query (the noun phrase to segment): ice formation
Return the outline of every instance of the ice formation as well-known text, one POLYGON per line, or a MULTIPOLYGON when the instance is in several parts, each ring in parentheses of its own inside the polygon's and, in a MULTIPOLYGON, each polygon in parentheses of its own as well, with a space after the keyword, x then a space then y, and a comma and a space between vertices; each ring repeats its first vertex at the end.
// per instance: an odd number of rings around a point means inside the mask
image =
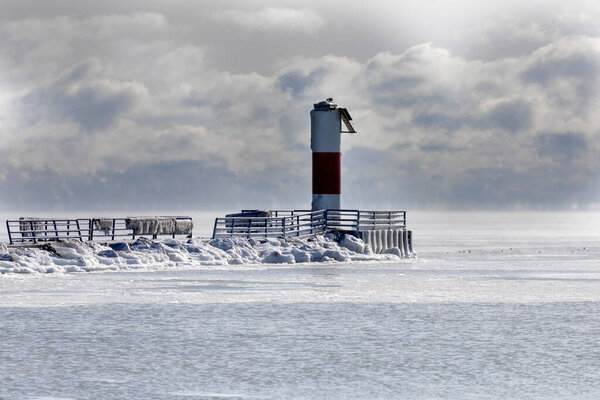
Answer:
POLYGON ((39 218, 31 217, 19 217, 19 229, 23 232, 22 235, 24 237, 30 237, 34 236, 33 232, 31 233, 27 233, 24 231, 35 231, 44 230, 44 226, 45 222, 44 220, 39 220, 39 218))
POLYGON ((135 235, 173 234, 190 234, 193 228, 193 224, 191 220, 179 220, 173 217, 129 217, 131 218, 126 218, 125 223, 127 229, 132 229, 135 235))
POLYGON ((183 220, 179 219, 175 219, 175 228, 173 233, 176 234, 191 234, 193 229, 193 223, 191 219, 187 219, 183 220))
POLYGON ((387 254, 374 254, 369 245, 350 235, 327 234, 303 238, 283 240, 271 239, 263 240, 232 238, 210 240, 194 238, 182 240, 174 239, 151 240, 146 238, 139 238, 133 242, 116 242, 108 244, 101 244, 94 242, 82 242, 74 240, 47 243, 40 248, 10 247, 0 243, 0 273, 30 273, 83 272, 115 270, 178 268, 194 268, 220 265, 285 263, 369 261, 398 261, 399 250, 391 251, 387 254))
POLYGON ((381 230, 367 230, 361 232, 362 238, 365 243, 371 246, 373 252, 378 253, 391 254, 386 250, 390 250, 394 254, 398 252, 404 257, 410 257, 415 255, 409 240, 409 232, 405 230, 385 229, 381 230))
POLYGON ((110 232, 114 227, 114 219, 93 218, 94 223, 94 227, 95 229, 103 231, 105 234, 109 234, 110 232))

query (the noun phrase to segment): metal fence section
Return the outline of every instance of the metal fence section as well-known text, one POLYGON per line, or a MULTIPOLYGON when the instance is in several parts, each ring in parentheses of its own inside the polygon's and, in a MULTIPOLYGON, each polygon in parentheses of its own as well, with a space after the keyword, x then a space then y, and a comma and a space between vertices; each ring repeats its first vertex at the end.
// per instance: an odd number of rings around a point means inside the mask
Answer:
POLYGON ((131 228, 131 218, 95 218, 87 219, 81 218, 77 219, 35 218, 21 218, 17 220, 7 220, 6 225, 10 244, 19 243, 31 243, 35 244, 42 242, 75 239, 82 241, 96 240, 101 241, 111 241, 129 238, 133 240, 140 236, 156 238, 163 235, 168 235, 174 238, 178 235, 190 235, 192 230, 192 217, 154 217, 171 219, 174 221, 172 230, 161 230, 154 226, 152 231, 131 228))
POLYGON ((213 231, 213 238, 226 237, 261 238, 276 237, 282 237, 303 236, 323 232, 326 227, 325 211, 307 212, 300 213, 291 211, 276 211, 275 217, 222 217, 215 220, 213 231))
POLYGON ((365 230, 398 229, 406 229, 406 211, 369 211, 359 210, 357 217, 357 230, 361 231, 365 230))
POLYGON ((313 212, 304 210, 277 210, 271 211, 271 217, 247 217, 241 216, 217 218, 214 223, 213 238, 228 237, 261 238, 277 237, 282 238, 315 234, 324 232, 328 230, 362 231, 367 230, 406 229, 406 211, 373 211, 337 209, 335 210, 322 210, 313 212))
POLYGON ((7 220, 6 223, 10 244, 17 242, 28 242, 37 243, 41 241, 53 241, 71 239, 88 240, 90 233, 90 224, 89 219, 55 219, 33 218, 22 218, 18 220, 7 220))

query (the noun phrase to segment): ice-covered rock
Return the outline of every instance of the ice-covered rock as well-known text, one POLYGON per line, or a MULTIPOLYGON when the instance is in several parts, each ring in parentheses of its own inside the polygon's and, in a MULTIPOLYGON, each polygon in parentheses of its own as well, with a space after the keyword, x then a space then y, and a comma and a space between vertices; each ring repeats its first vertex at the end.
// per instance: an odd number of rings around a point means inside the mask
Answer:
POLYGON ((119 257, 118 253, 115 250, 111 249, 107 249, 109 250, 104 250, 97 253, 99 257, 117 258, 119 257))
POLYGON ((348 249, 356 253, 362 254, 365 250, 365 245, 363 241, 351 235, 347 234, 340 240, 339 245, 348 249))
POLYGON ((124 242, 118 242, 116 243, 112 243, 108 245, 110 248, 116 251, 130 251, 130 248, 128 243, 124 242))
POLYGON ((346 256, 342 251, 329 249, 330 250, 325 251, 324 256, 324 257, 332 259, 338 261, 342 262, 346 261, 350 261, 350 257, 346 256))
POLYGON ((69 259, 77 259, 81 258, 81 256, 77 251, 76 249, 67 247, 59 247, 55 246, 54 248, 56 252, 56 254, 62 258, 69 259))
POLYGON ((0 273, 43 273, 86 272, 111 270, 152 269, 176 267, 191 268, 209 266, 272 263, 282 264, 303 263, 365 261, 371 260, 386 261, 397 260, 397 253, 373 254, 367 244, 352 236, 328 234, 287 240, 231 238, 204 240, 198 238, 153 240, 142 237, 133 242, 117 242, 106 245, 94 242, 83 242, 76 240, 49 242, 39 248, 10 248, 0 243, 0 273))
POLYGON ((310 262, 311 260, 310 254, 306 251, 301 249, 295 248, 291 249, 291 253, 293 256, 295 260, 295 262, 299 263, 310 262))
POLYGON ((402 257, 402 253, 400 249, 397 247, 392 247, 383 251, 383 254, 391 254, 401 258, 402 257))
POLYGON ((279 250, 275 250, 262 259, 263 263, 272 263, 276 264, 285 263, 294 263, 295 259, 293 255, 291 254, 282 254, 279 250))

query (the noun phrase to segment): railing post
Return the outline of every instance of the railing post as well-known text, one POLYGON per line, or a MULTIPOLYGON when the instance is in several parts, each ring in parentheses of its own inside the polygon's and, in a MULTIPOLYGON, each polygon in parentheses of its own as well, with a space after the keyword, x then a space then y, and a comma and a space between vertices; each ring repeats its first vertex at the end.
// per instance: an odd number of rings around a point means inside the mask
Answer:
POLYGON ((9 224, 9 223, 8 219, 6 222, 8 237, 9 235, 9 244, 13 245, 12 237, 9 224))
POLYGON ((93 240, 94 230, 94 220, 93 218, 89 220, 89 225, 88 223, 89 228, 88 235, 89 240, 91 241, 93 240))
MULTIPOLYGON (((78 230, 79 240, 83 242, 83 238, 81 232, 80 224, 78 219, 75 220, 76 224, 78 230)), ((70 228, 70 222, 69 220, 67 229, 69 232, 70 228)), ((68 231, 67 233, 69 233, 68 231)))
POLYGON ((310 216, 310 221, 311 231, 311 235, 314 234, 313 229, 313 214, 311 211, 310 216))
POLYGON ((33 240, 34 244, 37 243, 36 235, 35 232, 34 228, 33 221, 30 220, 30 225, 32 233, 33 240))
POLYGON ((286 236, 286 232, 285 219, 287 217, 283 217, 282 220, 282 225, 283 237, 285 240, 286 236))
POLYGON ((252 220, 249 216, 248 221, 247 239, 248 238, 250 238, 251 232, 252 220))
MULTIPOLYGON (((114 240, 115 234, 116 220, 117 219, 113 219, 112 229, 112 233, 111 240, 115 241, 114 240)), ((133 239, 135 239, 135 232, 133 235, 133 239)))
POLYGON ((213 228, 213 232, 212 239, 215 239, 216 235, 217 226, 219 218, 216 218, 215 221, 213 228))
POLYGON ((53 220, 53 224, 55 232, 55 235, 57 238, 58 241, 58 235, 59 237, 57 226, 56 220, 53 220))

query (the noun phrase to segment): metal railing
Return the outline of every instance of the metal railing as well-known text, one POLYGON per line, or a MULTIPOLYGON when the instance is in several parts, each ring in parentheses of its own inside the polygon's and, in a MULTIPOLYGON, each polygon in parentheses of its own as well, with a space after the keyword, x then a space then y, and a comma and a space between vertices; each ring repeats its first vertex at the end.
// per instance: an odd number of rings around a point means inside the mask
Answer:
MULTIPOLYGON (((128 227, 128 218, 94 218, 88 219, 80 218, 76 219, 36 218, 22 218, 18 220, 7 220, 6 225, 10 244, 19 243, 33 243, 73 239, 84 241, 98 240, 111 241, 127 238, 134 240, 138 237, 151 237, 155 239, 159 236, 168 235, 174 238, 178 235, 191 235, 191 229, 187 232, 179 232, 175 230, 168 232, 164 231, 150 232, 138 231, 134 228, 128 227)), ((160 218, 167 218, 192 224, 192 217, 156 217, 160 218)))
POLYGON ((90 219, 46 219, 42 218, 22 219, 17 220, 7 220, 6 225, 10 244, 17 242, 30 242, 37 243, 40 241, 53 241, 71 239, 87 240, 90 235, 90 219))
MULTIPOLYGON (((174 238, 178 235, 191 235, 191 230, 184 232, 178 232, 175 228, 168 231, 162 231, 159 229, 152 229, 152 232, 141 230, 128 226, 128 221, 134 218, 94 218, 90 220, 90 233, 89 240, 113 240, 121 238, 130 238, 134 241, 138 236, 151 237, 155 239, 159 236, 171 236, 174 238), (109 227, 102 227, 103 224, 99 221, 112 221, 112 224, 105 224, 109 227)), ((191 217, 179 216, 161 216, 156 219, 171 219, 177 221, 186 221, 191 224, 193 222, 191 217)), ((148 218, 149 220, 154 218, 148 218)))
POLYGON ((406 211, 371 211, 359 210, 357 218, 357 230, 368 230, 391 229, 406 229, 406 211))
POLYGON ((213 229, 213 238, 222 237, 234 237, 257 238, 280 237, 305 236, 325 231, 326 224, 325 211, 321 210, 316 212, 294 213, 290 212, 286 217, 286 212, 277 212, 276 217, 228 217, 216 218, 213 229))
POLYGON ((313 211, 297 210, 290 211, 282 210, 271 211, 271 217, 247 217, 241 216, 216 218, 213 229, 213 238, 228 237, 261 238, 276 237, 283 238, 308 235, 324 232, 328 230, 353 230, 357 231, 387 229, 406 229, 406 211, 374 211, 339 209, 313 211))

